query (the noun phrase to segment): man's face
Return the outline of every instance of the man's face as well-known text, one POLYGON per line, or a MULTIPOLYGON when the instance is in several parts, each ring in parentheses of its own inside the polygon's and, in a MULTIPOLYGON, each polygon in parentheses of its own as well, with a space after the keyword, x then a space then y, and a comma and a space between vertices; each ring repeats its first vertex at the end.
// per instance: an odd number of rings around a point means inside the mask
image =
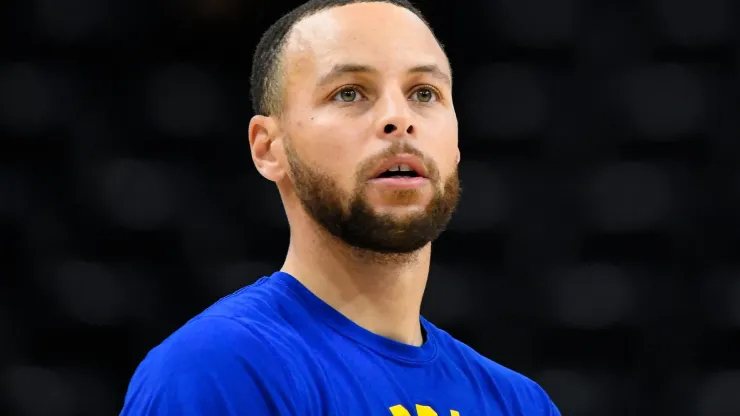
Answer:
POLYGON ((283 102, 284 147, 293 190, 308 213, 332 234, 354 247, 385 253, 405 253, 417 250, 436 238, 445 228, 456 206, 459 194, 457 120, 452 101, 450 68, 446 57, 431 32, 418 17, 408 10, 385 3, 359 3, 327 10, 307 18, 296 25, 285 50, 285 94, 283 102))

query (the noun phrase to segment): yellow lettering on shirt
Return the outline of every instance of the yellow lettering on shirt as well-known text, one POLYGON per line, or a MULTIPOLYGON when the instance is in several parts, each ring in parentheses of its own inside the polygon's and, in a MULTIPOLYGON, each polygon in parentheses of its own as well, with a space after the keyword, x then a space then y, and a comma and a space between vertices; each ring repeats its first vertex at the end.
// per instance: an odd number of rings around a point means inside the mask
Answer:
MULTIPOLYGON (((416 407, 416 416, 438 416, 438 413, 434 411, 431 407, 417 404, 416 407)), ((390 409, 392 416, 412 416, 410 412, 405 408, 401 405, 397 405, 390 407, 390 409)), ((450 410, 450 416, 460 416, 459 412, 455 410, 450 410)))

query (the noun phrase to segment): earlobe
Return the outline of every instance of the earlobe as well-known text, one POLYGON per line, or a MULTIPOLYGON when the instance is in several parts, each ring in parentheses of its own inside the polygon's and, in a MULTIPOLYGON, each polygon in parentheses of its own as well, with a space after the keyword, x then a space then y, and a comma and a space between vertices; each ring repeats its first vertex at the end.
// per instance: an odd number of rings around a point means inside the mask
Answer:
POLYGON ((275 146, 276 138, 278 135, 278 127, 273 118, 259 115, 252 117, 249 126, 249 140, 252 159, 258 171, 261 175, 269 180, 276 182, 282 179, 284 172, 276 154, 281 149, 275 146))
POLYGON ((459 163, 461 159, 461 154, 459 148, 457 150, 456 160, 456 164, 460 164, 459 163))

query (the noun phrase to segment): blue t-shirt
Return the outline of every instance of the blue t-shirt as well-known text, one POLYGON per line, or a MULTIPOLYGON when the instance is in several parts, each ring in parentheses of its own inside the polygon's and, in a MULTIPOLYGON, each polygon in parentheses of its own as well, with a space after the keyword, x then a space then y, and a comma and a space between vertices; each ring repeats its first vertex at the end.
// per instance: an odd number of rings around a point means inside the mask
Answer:
POLYGON ((292 276, 279 271, 222 299, 180 328, 147 355, 132 377, 121 416, 160 415, 258 416, 264 415, 325 416, 560 416, 559 412, 547 395, 535 382, 484 357, 421 317, 427 339, 421 347, 407 345, 372 333, 357 325, 314 295, 292 276))

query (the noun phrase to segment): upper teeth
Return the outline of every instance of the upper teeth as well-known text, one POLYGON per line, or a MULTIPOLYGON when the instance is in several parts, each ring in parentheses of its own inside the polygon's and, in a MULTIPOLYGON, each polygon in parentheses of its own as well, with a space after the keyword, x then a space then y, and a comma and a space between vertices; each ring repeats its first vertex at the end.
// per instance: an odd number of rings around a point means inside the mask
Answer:
POLYGON ((387 170, 391 171, 412 171, 412 169, 406 164, 396 164, 398 165, 394 165, 389 169, 387 170))

